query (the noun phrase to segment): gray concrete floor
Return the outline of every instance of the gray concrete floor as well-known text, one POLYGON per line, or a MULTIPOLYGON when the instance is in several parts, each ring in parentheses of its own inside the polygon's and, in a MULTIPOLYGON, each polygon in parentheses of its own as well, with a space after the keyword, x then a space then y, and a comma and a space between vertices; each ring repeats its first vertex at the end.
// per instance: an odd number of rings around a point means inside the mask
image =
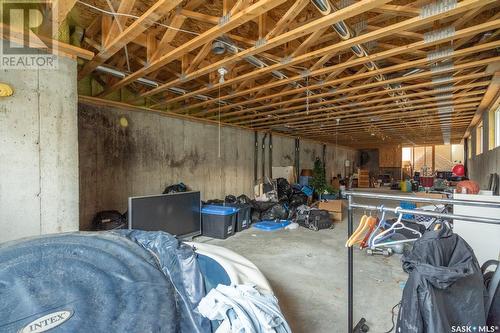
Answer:
MULTIPOLYGON (((335 229, 315 232, 304 228, 271 232, 260 231, 252 228, 239 233, 225 240, 219 240, 203 238, 196 240, 228 248, 244 256, 256 264, 268 279, 272 286, 282 309, 294 333, 327 333, 347 331, 347 251, 344 245, 347 238, 347 213, 343 222, 335 224, 335 229)), ((354 317, 356 321, 363 317, 367 319, 371 332, 384 332, 391 328, 391 308, 400 301, 403 286, 407 276, 402 270, 399 254, 388 258, 380 256, 369 256, 363 251, 354 249, 354 291, 354 317)), ((355 215, 355 228, 363 211, 357 211, 355 215)))

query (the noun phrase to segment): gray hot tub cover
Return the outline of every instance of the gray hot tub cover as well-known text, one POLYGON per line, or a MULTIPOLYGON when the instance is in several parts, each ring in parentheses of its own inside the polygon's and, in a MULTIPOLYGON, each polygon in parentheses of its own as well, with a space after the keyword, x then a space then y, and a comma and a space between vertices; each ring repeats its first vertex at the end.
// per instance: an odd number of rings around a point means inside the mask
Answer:
POLYGON ((59 234, 20 240, 0 245, 0 332, 40 332, 52 326, 52 332, 210 332, 210 324, 194 310, 205 293, 202 277, 192 248, 179 242, 171 235, 161 232, 149 232, 133 230, 124 230, 116 232, 59 234))

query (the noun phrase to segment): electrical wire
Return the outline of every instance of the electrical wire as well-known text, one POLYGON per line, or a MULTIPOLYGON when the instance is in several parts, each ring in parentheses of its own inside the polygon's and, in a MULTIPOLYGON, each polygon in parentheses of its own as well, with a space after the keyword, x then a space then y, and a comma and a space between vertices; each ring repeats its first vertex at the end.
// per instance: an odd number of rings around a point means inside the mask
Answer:
MULTIPOLYGON (((121 16, 136 19, 140 19, 140 17, 135 15, 123 13, 108 11, 90 4, 85 2, 81 0, 77 0, 77 2, 83 5, 98 11, 105 14, 113 16, 121 16)), ((201 35, 201 33, 196 32, 188 30, 167 25, 157 21, 151 20, 153 24, 169 29, 177 31, 186 33, 197 36, 201 35)), ((240 52, 242 51, 246 51, 246 49, 240 47, 234 44, 229 43, 222 39, 216 38, 215 40, 220 42, 230 47, 235 48, 240 52)), ((265 59, 275 63, 279 63, 279 61, 268 57, 262 56, 265 59)), ((302 68, 301 66, 297 68, 302 68)), ((268 66, 266 63, 266 67, 268 66)))
MULTIPOLYGON (((126 58, 127 68, 130 73, 131 70, 130 63, 129 59, 128 46, 126 45, 125 44, 124 49, 126 58)), ((106 0, 107 3, 112 12, 111 14, 112 14, 115 19, 116 20, 116 17, 118 13, 114 10, 113 6, 110 1, 111 0, 106 0)), ((117 24, 118 28, 119 28, 121 33, 124 31, 122 25, 119 21, 116 21, 117 24)))
MULTIPOLYGON (((114 17, 119 16, 126 17, 134 19, 140 19, 140 17, 135 15, 123 13, 114 12, 106 10, 85 2, 81 0, 77 0, 78 3, 87 7, 91 8, 104 14, 110 15, 114 17)), ((153 24, 169 29, 197 36, 202 34, 197 32, 171 26, 152 20, 153 24)), ((222 39, 217 38, 213 39, 220 42, 232 48, 236 48, 239 52, 247 50, 234 44, 229 43, 222 39)), ((274 63, 280 63, 280 61, 261 55, 261 57, 274 63)), ((289 66, 297 69, 307 70, 307 68, 300 66, 289 66)), ((127 64, 129 67, 128 54, 128 50, 125 50, 126 55, 127 59, 127 64)), ((315 93, 308 90, 307 94, 308 98, 310 93, 314 94, 315 93)), ((265 64, 265 68, 269 66, 268 64, 265 64)), ((308 84, 308 75, 307 77, 307 86, 308 84)), ((220 91, 219 93, 219 101, 220 99, 220 91)), ((220 108, 220 102, 219 104, 219 110, 220 108)), ((122 32, 124 31, 120 29, 122 32)), ((130 66, 129 69, 130 72, 130 66)), ((309 113, 309 111, 306 112, 309 113)))
MULTIPOLYGON (((394 319, 395 315, 395 311, 394 311, 396 308, 401 306, 401 301, 392 307, 391 311, 392 315, 391 319, 392 323, 392 327, 387 331, 383 333, 391 333, 395 328, 395 323, 394 319)), ((399 310, 398 311, 399 313, 399 310)))

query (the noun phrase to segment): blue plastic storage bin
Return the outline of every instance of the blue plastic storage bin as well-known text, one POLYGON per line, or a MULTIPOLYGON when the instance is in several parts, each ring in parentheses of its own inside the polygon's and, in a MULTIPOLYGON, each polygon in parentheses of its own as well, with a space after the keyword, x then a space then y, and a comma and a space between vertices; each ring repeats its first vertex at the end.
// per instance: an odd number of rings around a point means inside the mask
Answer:
POLYGON ((308 186, 311 178, 313 177, 307 176, 299 176, 299 184, 303 186, 308 186))
POLYGON ((314 191, 314 189, 312 187, 308 186, 303 186, 301 190, 301 191, 309 197, 313 195, 314 191))
MULTIPOLYGON (((401 209, 412 210, 416 209, 416 204, 412 202, 406 201, 401 201, 400 204, 401 209)), ((403 214, 402 218, 405 219, 409 220, 414 219, 414 215, 412 214, 403 214)))
POLYGON ((208 205, 203 206, 201 211, 202 215, 202 234, 205 236, 221 239, 224 239, 234 234, 235 232, 236 219, 238 210, 238 208, 226 206, 208 205))
POLYGON ((289 220, 263 220, 261 221, 253 224, 253 227, 261 230, 268 231, 272 231, 282 229, 291 223, 289 220))

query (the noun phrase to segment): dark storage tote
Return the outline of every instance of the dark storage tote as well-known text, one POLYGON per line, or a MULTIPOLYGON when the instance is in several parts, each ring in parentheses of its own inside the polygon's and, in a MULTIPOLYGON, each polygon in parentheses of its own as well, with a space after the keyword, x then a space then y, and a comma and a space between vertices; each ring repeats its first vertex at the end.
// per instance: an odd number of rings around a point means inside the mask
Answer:
POLYGON ((204 205, 201 211, 202 213, 202 234, 209 237, 221 239, 224 239, 234 234, 235 232, 236 220, 238 209, 234 207, 225 206, 209 205, 204 205))
POLYGON ((251 223, 251 206, 248 204, 242 204, 238 203, 234 204, 230 204, 226 203, 225 206, 234 207, 238 209, 236 221, 236 232, 240 232, 241 231, 249 228, 251 223))

